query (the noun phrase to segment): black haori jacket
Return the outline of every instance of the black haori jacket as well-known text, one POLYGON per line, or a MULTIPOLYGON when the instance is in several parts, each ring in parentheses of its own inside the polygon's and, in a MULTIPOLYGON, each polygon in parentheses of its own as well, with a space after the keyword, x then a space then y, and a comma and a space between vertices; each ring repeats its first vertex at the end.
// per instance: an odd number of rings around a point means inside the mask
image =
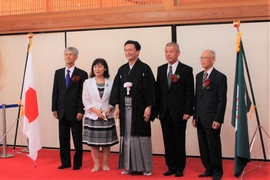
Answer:
MULTIPOLYGON (((119 104, 120 112, 119 119, 120 117, 120 136, 125 136, 125 96, 127 96, 127 88, 123 87, 125 82, 131 82, 132 86, 129 93, 129 96, 132 97, 132 119, 131 136, 151 136, 151 128, 150 121, 146 122, 144 120, 144 111, 147 106, 153 106, 155 103, 155 79, 150 67, 139 59, 138 59, 133 66, 131 70, 130 70, 128 62, 119 68, 114 80, 110 100, 110 104, 113 105, 119 104)), ((154 120, 155 116, 153 114, 151 120, 154 120)))

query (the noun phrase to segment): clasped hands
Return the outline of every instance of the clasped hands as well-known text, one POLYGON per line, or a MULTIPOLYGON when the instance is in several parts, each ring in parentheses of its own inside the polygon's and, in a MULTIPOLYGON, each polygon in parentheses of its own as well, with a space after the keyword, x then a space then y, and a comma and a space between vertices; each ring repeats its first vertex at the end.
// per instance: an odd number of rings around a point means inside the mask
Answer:
POLYGON ((113 109, 109 108, 105 110, 100 110, 96 108, 93 108, 91 109, 100 119, 107 120, 107 118, 111 112, 112 110, 113 109))

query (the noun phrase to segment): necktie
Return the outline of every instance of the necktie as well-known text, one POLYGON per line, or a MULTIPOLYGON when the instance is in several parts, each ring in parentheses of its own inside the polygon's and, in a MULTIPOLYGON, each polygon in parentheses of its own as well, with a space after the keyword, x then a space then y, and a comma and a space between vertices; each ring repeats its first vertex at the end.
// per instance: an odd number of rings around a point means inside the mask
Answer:
POLYGON ((202 84, 203 84, 208 75, 207 71, 206 73, 205 71, 203 75, 202 84))
POLYGON ((67 70, 66 76, 65 81, 66 79, 66 86, 67 88, 70 82, 70 70, 67 70))
POLYGON ((170 77, 172 74, 172 66, 169 66, 169 70, 167 78, 168 80, 168 85, 170 86, 171 85, 171 81, 172 81, 170 77))

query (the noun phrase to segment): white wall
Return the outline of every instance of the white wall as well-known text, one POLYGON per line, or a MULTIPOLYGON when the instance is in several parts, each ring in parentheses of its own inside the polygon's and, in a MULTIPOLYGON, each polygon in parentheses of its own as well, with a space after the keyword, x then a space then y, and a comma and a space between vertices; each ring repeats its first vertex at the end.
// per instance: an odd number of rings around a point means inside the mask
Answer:
MULTIPOLYGON (((89 72, 91 67, 92 61, 96 58, 101 57, 107 60, 110 70, 111 78, 113 78, 119 66, 127 62, 124 56, 123 47, 125 41, 129 39, 139 41, 142 47, 140 58, 151 66, 155 75, 158 66, 166 62, 164 55, 164 47, 166 43, 171 41, 171 31, 170 27, 154 27, 150 28, 141 28, 121 29, 99 30, 67 32, 67 46, 76 46, 79 50, 79 58, 75 65, 89 72)), ((231 119, 233 88, 236 58, 235 45, 237 34, 236 29, 230 24, 219 24, 215 25, 199 25, 177 26, 177 40, 181 49, 180 61, 193 67, 194 71, 194 75, 202 70, 199 60, 200 55, 204 49, 212 49, 216 51, 217 59, 214 67, 227 75, 228 83, 228 98, 225 119, 225 123, 222 129, 223 157, 234 157, 234 130, 230 123, 231 119)), ((58 140, 58 126, 57 121, 52 117, 51 108, 51 93, 54 71, 64 66, 63 52, 65 44, 65 32, 55 33, 35 34, 33 40, 32 54, 35 71, 35 76, 40 116, 39 116, 42 139, 42 145, 45 147, 59 147, 58 140)), ((243 41, 258 110, 261 124, 268 134, 270 129, 269 116, 269 110, 270 104, 269 91, 270 87, 269 82, 270 73, 269 60, 270 55, 269 50, 269 33, 270 23, 264 22, 259 23, 241 23, 240 30, 243 34, 243 41)), ((12 36, 0 36, 0 104, 12 104, 17 103, 20 97, 20 93, 28 40, 26 35, 14 35, 12 36)), ((158 154, 164 154, 162 135, 159 121, 157 119, 152 125, 152 133, 153 153, 158 154)), ((199 155, 196 131, 189 122, 187 128, 187 142, 186 140, 187 155, 199 155)), ((17 108, 6 109, 7 117, 7 129, 12 126, 7 136, 8 144, 13 144, 15 129, 16 125, 11 126, 17 117, 18 112, 17 108)), ((263 158, 259 134, 257 134, 254 148, 252 150, 252 158, 263 158)), ((251 138, 256 129, 257 125, 255 114, 253 112, 253 120, 249 120, 249 133, 251 138)), ((26 140, 19 127, 17 145, 26 145, 26 140)), ((269 159, 270 141, 268 137, 263 133, 264 142, 266 149, 268 159, 269 159)), ((118 152, 118 144, 111 149, 118 152)), ((84 148, 89 149, 86 145, 84 148)))

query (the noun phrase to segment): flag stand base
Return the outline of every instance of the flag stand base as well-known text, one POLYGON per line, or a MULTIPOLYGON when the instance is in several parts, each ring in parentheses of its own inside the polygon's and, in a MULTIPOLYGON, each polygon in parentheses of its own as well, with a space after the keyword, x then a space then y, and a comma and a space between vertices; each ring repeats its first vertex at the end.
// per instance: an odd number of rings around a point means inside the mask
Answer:
POLYGON ((15 156, 12 154, 0 154, 0 158, 10 158, 15 156))
MULTIPOLYGON (((252 151, 253 147, 256 137, 257 133, 261 131, 262 129, 263 131, 270 140, 270 136, 269 135, 262 126, 257 126, 255 131, 251 140, 250 147, 250 152, 252 151)), ((260 168, 264 165, 268 163, 267 162, 265 158, 265 162, 262 164, 257 165, 248 163, 248 165, 250 165, 254 167, 248 170, 246 170, 246 166, 244 169, 241 175, 241 178, 240 179, 242 180, 245 173, 247 173, 254 170, 258 168, 260 168)))
POLYGON ((253 145, 255 141, 257 133, 259 132, 257 131, 263 130, 263 132, 268 136, 266 137, 270 138, 269 134, 267 133, 263 127, 264 126, 257 126, 252 138, 250 145, 250 153, 252 151, 253 145))
POLYGON ((248 163, 247 165, 253 166, 252 167, 252 168, 248 170, 247 171, 245 166, 245 168, 241 175, 240 180, 242 180, 244 175, 245 174, 256 169, 261 168, 263 168, 261 167, 267 164, 267 162, 265 162, 262 164, 257 165, 248 163))
MULTIPOLYGON (((3 153, 0 152, 0 158, 7 158, 14 157, 14 155, 12 154, 7 154, 7 145, 6 134, 7 136, 6 127, 6 108, 17 107, 18 107, 18 104, 14 104, 10 105, 2 104, 0 107, 2 110, 2 128, 3 136, 0 141, 1 143, 3 140, 3 153)), ((11 125, 12 126, 14 123, 11 125)), ((9 127, 9 129, 8 132, 10 129, 9 127)))

